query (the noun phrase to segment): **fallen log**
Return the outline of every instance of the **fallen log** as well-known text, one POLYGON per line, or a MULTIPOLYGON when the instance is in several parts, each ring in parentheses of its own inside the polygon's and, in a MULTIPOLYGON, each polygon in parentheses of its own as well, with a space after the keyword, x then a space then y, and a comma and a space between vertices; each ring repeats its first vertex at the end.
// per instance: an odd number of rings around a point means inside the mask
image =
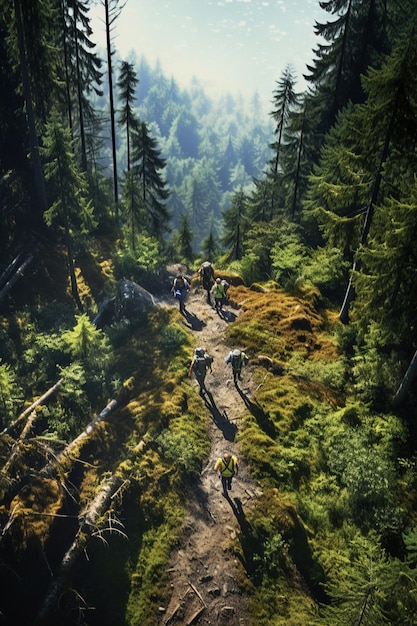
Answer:
POLYGON ((2 301, 11 289, 18 279, 24 272, 27 267, 32 261, 34 258, 34 256, 31 252, 17 268, 13 270, 13 272, 10 277, 0 291, 0 301, 2 301))
POLYGON ((12 430, 18 426, 21 422, 25 420, 27 416, 31 414, 37 407, 45 403, 46 400, 58 390, 62 383, 64 379, 60 379, 39 398, 28 407, 7 427, 0 433, 0 435, 6 434, 10 434, 12 430))
POLYGON ((104 484, 95 498, 84 510, 79 517, 79 529, 73 542, 65 554, 62 560, 59 568, 52 580, 47 591, 46 596, 37 618, 35 624, 39 626, 43 624, 54 624, 54 616, 57 610, 60 598, 67 588, 69 584, 69 578, 70 572, 80 555, 84 552, 87 542, 96 531, 99 530, 99 520, 109 508, 114 497, 121 487, 124 481, 123 477, 118 474, 114 474, 107 483, 104 484))
POLYGON ((40 471, 40 475, 45 476, 50 476, 51 472, 58 466, 64 464, 66 460, 73 460, 72 454, 88 437, 98 424, 106 419, 114 411, 122 405, 119 399, 113 399, 100 413, 100 414, 91 421, 82 433, 81 433, 71 442, 51 461, 40 471))

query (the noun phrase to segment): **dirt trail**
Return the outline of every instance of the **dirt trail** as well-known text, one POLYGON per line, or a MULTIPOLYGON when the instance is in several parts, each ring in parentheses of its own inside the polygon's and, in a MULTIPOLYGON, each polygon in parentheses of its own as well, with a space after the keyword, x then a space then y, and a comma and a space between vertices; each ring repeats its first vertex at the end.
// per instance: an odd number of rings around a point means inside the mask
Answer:
MULTIPOLYGON (((194 490, 192 499, 188 503, 188 515, 184 524, 182 539, 178 548, 172 555, 168 571, 171 582, 171 593, 168 604, 161 608, 160 626, 179 625, 216 625, 227 621, 228 626, 240 626, 249 624, 246 599, 241 593, 236 582, 237 562, 229 550, 230 544, 246 523, 245 515, 254 502, 259 491, 240 458, 238 445, 235 440, 245 405, 249 400, 253 384, 250 375, 250 367, 243 369, 242 379, 237 389, 234 384, 231 367, 223 361, 231 348, 224 343, 224 332, 228 324, 233 322, 239 312, 228 306, 224 307, 225 311, 221 317, 206 301, 205 292, 199 288, 189 295, 184 323, 195 331, 197 344, 207 350, 214 358, 212 373, 208 372, 206 379, 207 394, 201 401, 205 403, 210 418, 208 432, 211 443, 211 450, 194 490), (234 478, 229 498, 224 497, 218 475, 213 471, 214 461, 226 451, 235 454, 239 461, 239 476, 234 478)), ((195 378, 191 383, 199 388, 195 378)))

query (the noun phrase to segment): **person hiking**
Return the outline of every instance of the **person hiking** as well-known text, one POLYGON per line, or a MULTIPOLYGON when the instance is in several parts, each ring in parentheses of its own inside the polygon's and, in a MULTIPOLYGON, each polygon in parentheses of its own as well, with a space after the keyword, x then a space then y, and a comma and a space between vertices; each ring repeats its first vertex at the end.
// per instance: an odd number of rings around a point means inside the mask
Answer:
POLYGON ((222 482, 223 491, 224 495, 227 495, 227 491, 232 489, 232 480, 234 476, 237 476, 238 472, 238 462, 236 456, 231 455, 226 451, 223 456, 218 458, 214 466, 214 471, 218 471, 222 482))
POLYGON ((211 367, 214 359, 202 348, 195 348, 194 354, 189 370, 189 377, 191 378, 193 372, 199 384, 200 388, 200 395, 203 395, 205 388, 205 379, 209 367, 211 372, 211 367))
POLYGON ((212 285, 214 281, 214 272, 212 264, 208 261, 205 261, 201 266, 199 270, 199 274, 203 288, 206 290, 207 296, 207 304, 211 304, 210 296, 210 292, 212 285))
POLYGON ((223 304, 225 299, 225 291, 224 286, 221 282, 221 279, 218 277, 213 285, 211 289, 211 294, 213 294, 214 300, 214 304, 216 312, 222 311, 223 304))
POLYGON ((246 354, 242 351, 238 349, 233 349, 235 350, 230 351, 225 360, 226 364, 232 364, 233 378, 236 385, 237 378, 242 381, 241 373, 242 367, 246 366, 249 360, 246 354))
POLYGON ((185 308, 185 301, 188 291, 189 293, 190 286, 186 278, 180 275, 174 280, 173 285, 171 290, 174 296, 179 302, 179 309, 181 314, 185 314, 186 309, 185 308))

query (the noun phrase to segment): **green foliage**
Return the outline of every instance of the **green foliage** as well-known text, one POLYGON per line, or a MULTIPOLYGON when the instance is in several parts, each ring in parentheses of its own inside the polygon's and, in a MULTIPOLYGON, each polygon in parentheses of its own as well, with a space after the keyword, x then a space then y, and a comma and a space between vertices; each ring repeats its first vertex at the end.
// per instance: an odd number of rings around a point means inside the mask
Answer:
MULTIPOLYGON (((348 550, 344 554, 332 552, 332 564, 328 574, 327 592, 331 600, 329 604, 322 607, 319 619, 314 620, 313 624, 328 624, 334 626, 344 626, 348 624, 361 624, 365 626, 378 626, 382 624, 412 624, 407 620, 391 621, 386 608, 391 605, 390 598, 393 592, 393 584, 398 594, 400 586, 395 582, 398 578, 398 568, 395 560, 390 559, 385 552, 378 544, 378 540, 375 533, 371 533, 366 537, 357 537, 350 545, 348 550)), ((403 611, 403 619, 407 612, 403 611)))
POLYGON ((197 441, 189 429, 182 428, 180 429, 170 428, 162 432, 158 437, 156 441, 161 448, 162 454, 166 461, 173 466, 179 468, 182 474, 187 475, 198 475, 201 469, 201 451, 197 441))
POLYGON ((0 410, 2 425, 3 428, 11 421, 16 418, 16 410, 21 406, 23 394, 22 390, 18 382, 18 377, 9 364, 0 362, 0 410))
POLYGON ((346 371, 346 364, 342 358, 336 361, 329 362, 316 360, 312 361, 303 359, 301 355, 295 354, 288 362, 289 368, 294 375, 307 376, 309 380, 319 382, 332 389, 343 391, 345 385, 346 371))
POLYGON ((72 330, 65 331, 62 336, 63 343, 72 358, 77 359, 92 367, 98 362, 103 366, 109 357, 109 352, 110 348, 107 339, 101 330, 96 328, 94 324, 91 322, 86 314, 74 316, 77 322, 72 330))
POLYGON ((171 324, 162 329, 160 337, 158 342, 159 346, 166 356, 176 353, 180 347, 184 345, 188 345, 188 337, 185 331, 177 324, 171 324))
POLYGON ((341 286, 345 287, 346 278, 348 267, 348 263, 344 258, 342 252, 339 248, 326 248, 318 247, 312 251, 311 256, 306 262, 303 269, 303 277, 308 281, 317 286, 322 294, 333 299, 340 293, 341 286))
POLYGON ((293 224, 287 223, 280 230, 278 240, 272 248, 270 252, 272 261, 272 278, 284 287, 290 287, 298 277, 303 275, 305 265, 309 262, 310 256, 310 251, 303 243, 297 227, 293 224))
POLYGON ((133 247, 124 242, 121 243, 116 252, 114 259, 114 272, 116 277, 120 279, 126 278, 142 284, 144 277, 148 274, 157 271, 162 263, 162 256, 159 242, 156 238, 146 234, 140 233, 135 236, 135 246, 133 247))
POLYGON ((354 350, 355 354, 352 360, 352 373, 354 377, 354 387, 357 394, 365 403, 371 403, 377 410, 389 406, 390 400, 394 395, 398 384, 400 364, 396 353, 387 342, 388 337, 383 328, 375 323, 371 323, 366 330, 362 343, 357 342, 354 350))

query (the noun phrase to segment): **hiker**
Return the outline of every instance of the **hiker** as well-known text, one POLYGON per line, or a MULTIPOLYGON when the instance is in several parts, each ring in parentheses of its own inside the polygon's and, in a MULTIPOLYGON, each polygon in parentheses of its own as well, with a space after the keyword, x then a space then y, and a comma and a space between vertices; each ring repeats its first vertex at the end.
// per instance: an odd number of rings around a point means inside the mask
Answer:
POLYGON ((226 451, 223 456, 218 458, 216 462, 214 467, 214 471, 218 471, 222 482, 223 491, 224 495, 227 495, 227 491, 232 489, 232 480, 233 476, 237 476, 238 472, 238 462, 236 456, 231 455, 226 451))
POLYGON ((188 282, 186 278, 181 275, 179 275, 173 282, 172 292, 175 298, 179 299, 179 307, 180 313, 184 314, 186 310, 185 307, 185 300, 190 287, 188 282))
POLYGON ((241 373, 242 367, 246 366, 249 360, 246 354, 242 351, 238 349, 233 349, 235 350, 230 351, 225 360, 226 364, 231 364, 233 372, 233 378, 236 385, 237 378, 242 381, 241 373))
POLYGON ((211 289, 211 294, 213 294, 214 300, 215 309, 217 312, 221 311, 225 300, 225 291, 224 286, 221 282, 221 279, 218 277, 215 282, 211 289))
POLYGON ((189 377, 191 378, 193 372, 200 386, 200 395, 203 395, 205 388, 205 380, 208 368, 212 371, 211 367, 214 359, 202 348, 195 348, 194 354, 189 370, 189 377))
POLYGON ((211 303, 210 296, 210 292, 212 285, 214 281, 214 272, 212 264, 208 261, 205 261, 201 266, 199 270, 199 274, 203 288, 207 291, 207 303, 209 304, 211 303))

